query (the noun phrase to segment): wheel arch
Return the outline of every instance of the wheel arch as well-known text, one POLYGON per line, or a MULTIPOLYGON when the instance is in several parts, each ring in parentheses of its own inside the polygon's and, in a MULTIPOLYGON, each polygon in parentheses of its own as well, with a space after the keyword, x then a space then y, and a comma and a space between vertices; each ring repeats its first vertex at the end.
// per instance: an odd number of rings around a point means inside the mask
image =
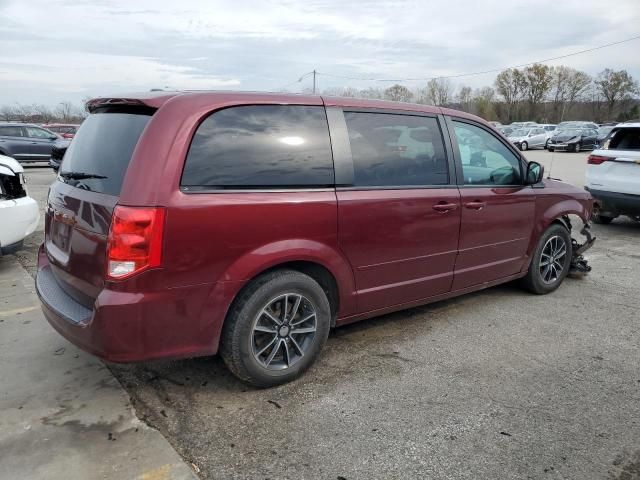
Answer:
POLYGON ((264 246, 244 255, 231 264, 221 277, 225 280, 214 283, 209 296, 208 308, 203 309, 201 323, 213 327, 213 343, 214 353, 217 349, 223 326, 234 303, 251 282, 264 274, 278 270, 295 270, 310 276, 321 286, 327 295, 332 311, 332 327, 338 317, 354 313, 356 309, 356 293, 354 276, 349 263, 338 251, 328 245, 313 241, 289 240, 264 246), (211 322, 211 317, 216 320, 211 322))
POLYGON ((533 230, 527 252, 527 258, 523 265, 522 272, 527 272, 534 252, 538 242, 545 231, 553 224, 558 224, 567 229, 571 236, 572 226, 569 216, 574 215, 578 216, 585 224, 589 222, 589 217, 590 213, 584 204, 575 199, 564 199, 566 200, 549 205, 547 209, 538 216, 538 221, 533 230))

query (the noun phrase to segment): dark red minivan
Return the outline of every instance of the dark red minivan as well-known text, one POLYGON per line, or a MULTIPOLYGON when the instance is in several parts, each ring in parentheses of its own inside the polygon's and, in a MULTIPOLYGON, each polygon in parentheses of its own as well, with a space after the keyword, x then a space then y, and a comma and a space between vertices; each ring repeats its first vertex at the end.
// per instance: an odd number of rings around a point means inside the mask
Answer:
POLYGON ((122 362, 221 354, 234 375, 257 386, 272 386, 295 378, 314 362, 334 326, 462 294, 519 278, 535 294, 554 291, 570 270, 584 265, 579 256, 593 241, 580 245, 571 239, 570 214, 579 216, 587 227, 593 203, 589 193, 559 181, 544 179, 541 165, 526 161, 512 145, 483 120, 462 112, 421 105, 314 96, 219 92, 159 92, 89 101, 90 114, 71 143, 47 200, 45 244, 40 248, 36 285, 45 315, 52 326, 71 342, 109 361, 122 362))

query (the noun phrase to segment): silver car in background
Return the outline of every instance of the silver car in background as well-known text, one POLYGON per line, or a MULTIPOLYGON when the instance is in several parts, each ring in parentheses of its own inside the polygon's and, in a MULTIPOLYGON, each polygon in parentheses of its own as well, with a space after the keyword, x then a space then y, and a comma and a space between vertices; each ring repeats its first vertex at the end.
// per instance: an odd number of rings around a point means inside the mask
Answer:
POLYGON ((545 129, 540 126, 538 126, 531 128, 523 128, 515 130, 506 137, 517 147, 521 150, 525 151, 531 148, 544 148, 547 141, 547 133, 545 129))

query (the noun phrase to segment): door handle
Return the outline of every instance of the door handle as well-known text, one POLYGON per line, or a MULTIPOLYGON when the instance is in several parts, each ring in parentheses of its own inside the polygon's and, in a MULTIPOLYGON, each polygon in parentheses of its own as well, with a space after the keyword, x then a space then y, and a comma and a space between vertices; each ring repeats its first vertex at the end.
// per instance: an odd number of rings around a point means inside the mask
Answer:
POLYGON ((436 204, 432 206, 433 209, 439 212, 445 213, 446 212, 457 209, 458 208, 458 204, 445 202, 444 201, 436 204))
POLYGON ((464 204, 465 208, 477 210, 480 210, 486 206, 486 202, 481 201, 477 200, 473 200, 475 201, 468 202, 464 204))

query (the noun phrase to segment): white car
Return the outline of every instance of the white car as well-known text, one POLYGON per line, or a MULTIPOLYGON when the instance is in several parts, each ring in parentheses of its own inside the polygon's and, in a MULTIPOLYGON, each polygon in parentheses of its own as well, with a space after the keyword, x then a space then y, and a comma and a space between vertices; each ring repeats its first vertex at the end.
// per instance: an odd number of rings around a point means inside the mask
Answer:
POLYGON ((38 225, 40 215, 37 203, 34 199, 28 196, 25 185, 23 168, 15 159, 0 154, 0 256, 13 253, 21 248, 24 238, 34 232, 38 225))
POLYGON ((594 222, 607 224, 620 215, 626 215, 640 222, 640 123, 626 123, 615 126, 605 139, 601 148, 593 151, 588 158, 588 166, 586 176, 586 188, 592 195, 596 202, 594 210, 594 222))
POLYGON ((546 146, 547 138, 546 131, 540 127, 524 127, 513 131, 507 135, 508 140, 510 141, 521 150, 527 150, 530 148, 543 148, 546 146))

